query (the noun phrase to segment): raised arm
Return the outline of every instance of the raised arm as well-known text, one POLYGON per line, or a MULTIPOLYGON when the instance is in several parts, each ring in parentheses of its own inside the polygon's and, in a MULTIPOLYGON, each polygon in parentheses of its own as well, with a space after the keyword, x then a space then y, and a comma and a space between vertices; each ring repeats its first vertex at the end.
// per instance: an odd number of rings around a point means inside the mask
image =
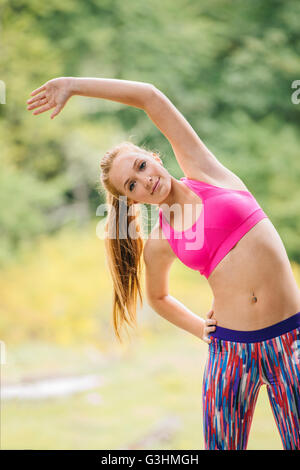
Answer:
POLYGON ((74 77, 71 82, 72 95, 79 95, 100 98, 118 102, 131 106, 146 110, 153 95, 153 87, 150 83, 126 80, 99 78, 78 78, 74 77))
POLYGON ((31 92, 32 99, 27 100, 28 110, 34 110, 33 115, 40 114, 53 108, 55 108, 51 116, 52 120, 61 111, 71 96, 78 95, 105 99, 118 102, 145 110, 147 109, 149 103, 153 96, 153 86, 149 83, 124 80, 100 78, 60 77, 48 81, 41 86, 31 92))
POLYGON ((147 103, 145 111, 154 123, 169 141, 171 145, 179 165, 186 176, 197 179, 201 179, 201 175, 207 176, 218 182, 228 179, 237 178, 233 173, 220 162, 206 146, 185 118, 167 97, 167 96, 155 87, 152 87, 152 92, 151 99, 147 103))
POLYGON ((181 113, 163 93, 150 83, 106 78, 61 77, 49 81, 31 93, 32 98, 27 101, 29 111, 35 109, 33 114, 37 115, 50 109, 55 108, 51 115, 52 119, 61 111, 70 97, 76 95, 106 99, 118 102, 144 110, 153 122, 169 141, 179 164, 186 176, 197 179, 198 175, 204 174, 219 181, 233 175, 208 149, 181 113))

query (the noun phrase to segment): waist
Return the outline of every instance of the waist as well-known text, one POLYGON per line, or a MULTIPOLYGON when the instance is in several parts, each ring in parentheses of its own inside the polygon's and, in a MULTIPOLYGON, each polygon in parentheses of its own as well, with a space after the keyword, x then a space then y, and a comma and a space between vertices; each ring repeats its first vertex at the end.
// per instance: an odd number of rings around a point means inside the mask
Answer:
POLYGON ((267 291, 272 287, 275 294, 283 289, 290 288, 296 284, 286 250, 280 237, 274 226, 268 218, 264 218, 242 237, 237 244, 222 260, 215 269, 208 279, 209 284, 212 289, 215 296, 220 298, 225 299, 227 294, 229 299, 234 295, 245 292, 252 288, 257 288, 267 291))
POLYGON ((245 331, 241 330, 234 330, 222 327, 217 326, 215 331, 209 334, 210 336, 216 338, 227 341, 239 342, 248 343, 259 342, 274 338, 296 329, 300 327, 300 311, 295 314, 284 320, 276 323, 264 328, 256 330, 245 331))
POLYGON ((216 319, 219 326, 231 329, 244 330, 254 330, 263 328, 271 324, 282 321, 300 311, 300 291, 292 274, 284 274, 280 277, 274 276, 274 280, 270 277, 265 279, 259 283, 259 277, 257 284, 253 281, 253 283, 248 285, 248 290, 240 289, 238 284, 231 290, 231 294, 216 295, 213 299, 212 309, 214 312, 213 318, 216 319))
POLYGON ((214 316, 220 326, 242 330, 253 330, 267 326, 273 323, 278 322, 300 311, 300 291, 295 279, 286 251, 280 238, 269 219, 264 219, 243 237, 237 245, 221 262, 208 280, 214 296, 213 304, 214 316))
POLYGON ((240 240, 257 226, 262 220, 264 221, 269 220, 268 216, 265 213, 261 208, 257 208, 254 212, 250 214, 248 218, 244 220, 242 224, 235 228, 222 243, 218 248, 210 261, 203 272, 203 273, 208 279, 220 263, 224 258, 235 246, 240 240))

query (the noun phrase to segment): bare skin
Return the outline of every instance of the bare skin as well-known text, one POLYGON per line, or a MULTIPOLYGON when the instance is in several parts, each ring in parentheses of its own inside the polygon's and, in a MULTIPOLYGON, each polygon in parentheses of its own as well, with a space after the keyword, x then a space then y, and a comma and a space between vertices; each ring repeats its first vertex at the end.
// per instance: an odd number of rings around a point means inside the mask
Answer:
MULTIPOLYGON (((227 328, 238 330, 254 330, 264 328, 287 318, 300 311, 300 292, 293 274, 286 250, 280 237, 270 219, 264 218, 245 234, 216 267, 207 279, 214 296, 212 306, 213 314, 212 318, 216 320, 218 325, 227 328)), ((248 190, 244 184, 237 184, 234 177, 231 184, 222 185, 222 181, 214 181, 199 174, 199 180, 229 189, 248 190)), ((189 227, 182 227, 173 220, 170 225, 177 230, 185 230, 189 227)), ((156 226, 153 232, 158 231, 160 237, 165 238, 161 228, 156 226)), ((192 220, 192 224, 199 217, 199 213, 192 220)), ((194 197, 192 193, 190 202, 193 203, 194 197)))
POLYGON ((208 280, 214 295, 213 305, 214 315, 219 325, 228 328, 242 330, 254 330, 266 327, 290 317, 300 311, 300 291, 295 280, 285 248, 279 235, 270 219, 263 219, 251 229, 223 259, 211 274, 208 280))
MULTIPOLYGON (((252 330, 264 328, 287 318, 300 311, 300 291, 296 283, 286 251, 281 239, 270 219, 263 219, 250 230, 221 261, 210 275, 208 281, 214 297, 212 305, 213 317, 219 326, 240 330, 252 330)), ((168 171, 150 157, 124 151, 116 159, 111 170, 111 180, 118 190, 136 203, 141 202, 161 206, 164 216, 175 230, 186 230, 196 221, 202 211, 202 202, 199 197, 182 182, 172 177, 168 171), (176 203, 181 209, 191 211, 188 225, 184 225, 185 217, 178 218, 170 211, 170 221, 166 207, 176 203), (139 157, 140 168, 132 170, 133 161, 139 157), (160 183, 155 192, 151 195, 152 187, 159 177, 160 183), (128 186, 124 188, 123 183, 129 178, 128 186)), ((248 190, 241 180, 233 176, 225 186, 223 181, 217 181, 196 173, 193 178, 228 189, 248 190)), ((151 237, 167 240, 157 224, 151 233, 151 237)), ((170 251, 170 256, 176 256, 166 240, 165 249, 170 251)))
MULTIPOLYGON (((237 330, 254 330, 264 328, 287 318, 300 311, 300 291, 295 280, 285 248, 279 235, 270 219, 263 219, 248 231, 221 261, 210 275, 208 281, 214 296, 212 305, 213 317, 219 326, 237 330)), ((177 180, 170 175, 168 171, 150 157, 141 158, 141 162, 147 161, 147 166, 143 165, 136 171, 132 171, 132 163, 138 155, 125 151, 117 157, 111 170, 111 182, 126 196, 136 202, 161 205, 164 216, 168 221, 168 213, 165 207, 177 203, 181 209, 191 211, 188 226, 182 225, 185 218, 177 217, 171 211, 169 223, 176 230, 186 230, 196 221, 202 211, 202 202, 199 197, 182 182, 177 180), (152 186, 159 176, 160 184, 155 192, 151 194, 152 186), (127 180, 131 176, 129 183, 131 191, 127 188, 122 188, 123 182, 127 180)), ((247 187, 238 179, 233 176, 226 186, 220 182, 214 181, 197 174, 192 178, 222 187, 247 191, 247 187)), ((169 251, 171 256, 176 257, 160 228, 157 224, 151 233, 151 237, 166 240, 165 249, 169 251)))
MULTIPOLYGON (((207 313, 207 318, 201 338, 208 342, 207 334, 215 329, 213 324, 236 330, 252 330, 264 328, 287 318, 300 311, 300 291, 295 280, 285 248, 278 233, 270 220, 265 218, 259 222, 239 240, 235 247, 224 257, 207 279, 214 297, 211 311, 207 313)), ((144 83, 111 79, 62 77, 49 81, 31 93, 32 98, 27 101, 28 107, 36 115, 52 109, 51 119, 61 112, 70 97, 75 94, 112 100, 143 109, 169 141, 179 164, 185 176, 229 189, 248 190, 240 178, 222 165, 207 148, 185 119, 164 94, 151 85, 144 83)), ((187 230, 196 220, 202 211, 202 200, 182 182, 172 177, 159 160, 143 153, 135 154, 125 151, 115 159, 111 172, 111 180, 115 187, 133 203, 148 203, 161 207, 163 214, 175 230, 187 230), (169 213, 167 208, 176 203, 180 208, 179 214, 169 213), (159 185, 153 193, 153 186, 159 179, 159 185), (186 209, 190 216, 185 226, 186 209), (135 158, 139 158, 138 164, 133 168, 135 158), (124 188, 124 183, 129 178, 128 184, 124 188)), ((158 238, 160 257, 167 261, 177 259, 157 223, 148 238, 158 238)), ((202 328, 197 318, 173 303, 171 309, 170 322, 174 306, 186 320, 186 329, 198 335, 197 330, 202 328)), ((155 295, 160 296, 160 286, 156 286, 155 295)), ((168 273, 163 274, 165 285, 168 273)), ((153 278, 157 281, 157 272, 153 278)))

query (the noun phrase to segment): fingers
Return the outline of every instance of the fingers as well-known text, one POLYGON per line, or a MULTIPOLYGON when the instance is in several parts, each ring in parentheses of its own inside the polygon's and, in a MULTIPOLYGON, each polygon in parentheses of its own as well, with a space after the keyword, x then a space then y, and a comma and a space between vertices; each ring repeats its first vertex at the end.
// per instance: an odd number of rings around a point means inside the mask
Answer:
POLYGON ((35 89, 35 90, 31 92, 32 97, 33 96, 40 92, 41 91, 47 90, 46 89, 45 83, 44 85, 43 85, 37 89, 35 89))
POLYGON ((211 342, 211 339, 206 336, 205 336, 202 338, 204 339, 202 340, 208 344, 212 343, 211 342))
POLYGON ((207 314, 207 318, 211 318, 214 312, 212 311, 214 310, 210 310, 207 314))
POLYGON ((204 333, 203 337, 203 341, 204 341, 209 344, 213 341, 212 340, 209 336, 209 332, 210 333, 212 332, 215 331, 216 327, 214 326, 212 327, 206 327, 204 333))
POLYGON ((206 333, 208 333, 216 330, 216 326, 209 326, 211 327, 206 327, 205 330, 206 333))
POLYGON ((60 104, 58 104, 55 109, 51 115, 51 119, 52 119, 61 111, 62 107, 60 104))
POLYGON ((27 106, 27 109, 30 110, 34 109, 42 105, 47 104, 48 101, 46 97, 42 98, 44 99, 41 98, 37 100, 33 103, 31 105, 27 106))
POLYGON ((209 344, 211 341, 211 340, 208 335, 212 332, 216 330, 216 327, 214 326, 210 326, 212 327, 205 327, 203 335, 203 340, 209 344))
POLYGON ((27 99, 27 104, 29 105, 41 99, 46 98, 46 94, 44 92, 43 94, 36 96, 28 100, 27 99))
MULTIPOLYGON (((33 112, 34 116, 35 115, 42 113, 48 110, 53 108, 55 105, 50 105, 45 95, 42 95, 42 96, 34 98, 33 100, 28 100, 33 104, 31 104, 27 107, 28 111, 36 108, 40 108, 33 112)), ((60 112, 62 108, 62 104, 57 104, 54 111, 51 115, 51 119, 53 119, 60 112)))
POLYGON ((49 103, 33 112, 34 115, 37 115, 46 111, 52 108, 53 106, 52 107, 49 103))
POLYGON ((205 320, 205 324, 203 336, 203 341, 209 344, 212 342, 211 338, 209 338, 209 333, 211 333, 215 331, 217 322, 216 319, 211 318, 214 312, 212 311, 214 310, 210 310, 207 314, 207 319, 205 320))

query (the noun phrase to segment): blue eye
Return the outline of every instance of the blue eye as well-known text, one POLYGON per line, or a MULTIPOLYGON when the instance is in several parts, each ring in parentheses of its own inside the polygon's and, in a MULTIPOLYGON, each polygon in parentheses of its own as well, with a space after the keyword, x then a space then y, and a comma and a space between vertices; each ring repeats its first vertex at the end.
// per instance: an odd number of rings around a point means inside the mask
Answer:
MULTIPOLYGON (((145 169, 146 167, 146 161, 143 161, 139 167, 139 169, 145 169), (145 164, 145 166, 142 165, 145 164)), ((129 186, 129 191, 132 191, 131 186, 132 188, 133 183, 132 182, 129 186)))

